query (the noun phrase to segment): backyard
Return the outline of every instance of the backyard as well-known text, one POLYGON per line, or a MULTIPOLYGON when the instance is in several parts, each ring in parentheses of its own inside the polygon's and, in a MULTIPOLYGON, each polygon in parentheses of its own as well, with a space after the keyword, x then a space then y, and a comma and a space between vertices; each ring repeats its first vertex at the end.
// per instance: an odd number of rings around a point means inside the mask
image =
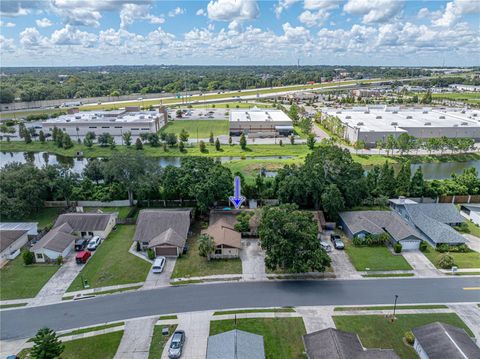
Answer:
POLYGON ((235 329, 239 329, 254 334, 262 335, 264 340, 265 355, 267 359, 294 359, 305 358, 302 337, 306 332, 302 318, 298 317, 291 318, 257 318, 230 320, 210 321, 210 335, 214 335, 235 329))
MULTIPOLYGON (((466 253, 458 253, 450 252, 448 253, 454 260, 454 265, 461 269, 474 268, 480 268, 480 253, 473 251, 466 253)), ((443 254, 430 247, 428 247, 424 254, 437 268, 441 268, 438 265, 438 260, 443 254)))
POLYGON ((27 266, 25 266, 21 255, 7 264, 0 270, 0 300, 4 300, 26 298, 30 298, 34 297, 53 275, 58 270, 59 266, 47 264, 34 264, 27 266))
POLYGON ((118 218, 122 219, 126 218, 132 208, 133 207, 89 207, 84 209, 85 212, 96 212, 97 210, 101 210, 102 212, 107 213, 118 212, 118 218))
POLYGON ((418 358, 414 349, 403 342, 404 333, 416 327, 438 321, 456 326, 465 329, 470 336, 474 336, 462 320, 454 313, 436 313, 434 314, 396 314, 397 320, 393 323, 389 321, 382 315, 335 316, 333 318, 337 329, 358 334, 364 347, 371 348, 394 349, 397 354, 403 359, 412 358, 418 358))
POLYGON ((87 280, 91 288, 142 282, 145 280, 151 265, 148 261, 143 260, 128 252, 132 244, 135 229, 135 225, 117 225, 117 230, 111 232, 107 239, 103 241, 96 251, 95 255, 90 259, 82 270, 69 287, 68 291, 83 290, 82 279, 87 280))
POLYGON ((353 245, 350 241, 346 241, 346 251, 350 258, 350 259, 356 270, 361 271, 382 271, 405 270, 412 270, 412 268, 402 255, 393 255, 385 246, 371 247, 358 247, 353 245))
POLYGON ((178 119, 168 123, 165 127, 161 129, 161 132, 168 133, 174 133, 177 135, 179 135, 183 128, 190 134, 190 139, 203 138, 209 138, 211 131, 215 137, 222 135, 228 135, 229 127, 228 120, 200 120, 178 119))
POLYGON ((41 208, 38 212, 31 215, 25 218, 22 218, 21 222, 38 222, 38 229, 41 230, 47 226, 53 224, 55 220, 60 213, 62 208, 50 208, 44 207, 46 208, 41 208))

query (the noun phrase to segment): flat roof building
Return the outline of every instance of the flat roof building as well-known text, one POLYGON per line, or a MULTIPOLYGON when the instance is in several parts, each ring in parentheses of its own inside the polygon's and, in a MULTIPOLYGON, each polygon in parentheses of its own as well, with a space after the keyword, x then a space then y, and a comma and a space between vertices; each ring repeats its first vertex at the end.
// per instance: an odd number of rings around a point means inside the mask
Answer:
POLYGON ((352 143, 362 140, 369 146, 374 145, 377 140, 384 140, 390 135, 397 137, 403 133, 407 133, 417 138, 438 138, 444 136, 451 138, 472 138, 480 141, 480 111, 450 108, 444 109, 420 108, 406 108, 379 106, 370 106, 368 107, 357 107, 346 109, 334 109, 328 108, 321 111, 324 115, 338 117, 344 126, 344 138, 352 143))
POLYGON ((239 136, 243 133, 252 137, 260 137, 287 136, 293 134, 293 122, 282 110, 253 108, 254 109, 249 109, 231 110, 229 116, 230 135, 235 136, 239 136))

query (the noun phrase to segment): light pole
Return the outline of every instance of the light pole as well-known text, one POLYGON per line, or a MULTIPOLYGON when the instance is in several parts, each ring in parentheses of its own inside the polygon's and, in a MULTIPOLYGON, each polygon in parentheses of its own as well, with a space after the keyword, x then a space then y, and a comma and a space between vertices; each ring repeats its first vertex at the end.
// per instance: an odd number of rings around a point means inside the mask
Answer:
POLYGON ((398 295, 395 295, 394 304, 393 312, 393 316, 392 321, 396 320, 395 319, 396 304, 397 304, 398 295))

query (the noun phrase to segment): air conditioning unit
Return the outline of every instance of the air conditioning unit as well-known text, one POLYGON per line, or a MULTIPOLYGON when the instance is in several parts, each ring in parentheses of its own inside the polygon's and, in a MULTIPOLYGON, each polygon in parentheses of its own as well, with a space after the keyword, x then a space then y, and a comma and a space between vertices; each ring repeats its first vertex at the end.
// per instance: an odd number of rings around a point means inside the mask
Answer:
POLYGON ((351 119, 351 117, 352 116, 348 115, 347 114, 346 119, 351 119))
POLYGON ((439 119, 445 119, 445 117, 446 116, 443 115, 439 116, 439 119))
POLYGON ((414 118, 410 115, 406 116, 406 119, 410 119, 414 118))
POLYGON ((398 122, 391 122, 391 124, 389 125, 394 126, 398 126, 398 122))

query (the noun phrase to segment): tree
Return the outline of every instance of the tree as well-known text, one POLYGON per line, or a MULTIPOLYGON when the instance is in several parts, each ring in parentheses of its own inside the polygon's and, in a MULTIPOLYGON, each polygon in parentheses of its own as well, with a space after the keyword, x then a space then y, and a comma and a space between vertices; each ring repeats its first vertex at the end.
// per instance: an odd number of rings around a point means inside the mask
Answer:
POLYGON ((316 139, 314 134, 309 134, 307 140, 307 145, 310 150, 313 150, 316 142, 316 139))
POLYGON ((116 146, 115 140, 114 139, 112 135, 108 140, 108 143, 111 150, 114 150, 116 146))
POLYGON ((408 133, 403 133, 397 138, 396 142, 397 146, 400 151, 401 156, 404 152, 408 153, 413 147, 414 143, 414 137, 409 135, 408 133))
POLYGON ((31 133, 28 131, 24 131, 24 135, 23 135, 25 143, 28 144, 32 142, 31 133))
POLYGON ((0 89, 0 103, 10 103, 14 102, 15 98, 15 94, 13 89, 9 87, 4 87, 3 85, 0 89))
POLYGON ((91 138, 86 136, 85 137, 83 142, 86 147, 91 148, 93 146, 93 142, 91 138))
MULTIPOLYGON (((160 145, 160 140, 158 134, 154 133, 149 133, 147 137, 147 139, 151 147, 159 147, 160 145)), ((175 142, 176 144, 176 141, 175 142)))
POLYGON ((122 134, 123 140, 126 146, 129 147, 131 145, 132 137, 131 132, 129 131, 127 131, 122 134))
POLYGON ((104 168, 103 163, 99 160, 95 158, 96 159, 93 159, 89 160, 83 171, 83 176, 97 183, 98 184, 100 180, 104 180, 104 172, 103 174, 104 168))
POLYGON ((295 125, 298 122, 299 118, 299 113, 298 115, 299 110, 298 106, 296 104, 292 104, 290 107, 288 114, 288 115, 292 120, 295 125))
POLYGON ((120 92, 117 90, 113 90, 112 92, 111 90, 110 96, 114 97, 118 97, 120 96, 120 92))
POLYGON ((179 144, 179 150, 180 152, 184 152, 185 148, 184 142, 182 141, 180 141, 179 144))
POLYGON ((45 143, 45 139, 46 140, 44 132, 41 129, 39 132, 39 140, 41 143, 45 143))
POLYGON ((393 167, 389 165, 387 160, 384 165, 381 167, 378 180, 378 185, 379 193, 390 198, 392 198, 396 193, 396 183, 394 169, 393 167))
POLYGON ((366 146, 365 141, 361 140, 357 140, 354 145, 354 150, 355 148, 356 153, 358 153, 358 150, 362 150, 365 149, 366 146))
POLYGON ((22 250, 22 257, 24 264, 28 266, 29 265, 33 264, 35 259, 34 258, 34 253, 29 250, 25 248, 23 249, 22 250))
POLYGON ((330 264, 330 259, 320 244, 317 238, 317 224, 314 222, 312 214, 304 211, 300 211, 296 205, 290 204, 284 204, 277 207, 268 206, 263 208, 258 232, 261 239, 261 245, 266 254, 265 261, 266 267, 271 270, 279 269, 294 273, 301 273, 313 271, 323 272, 330 264))
MULTIPOLYGON (((24 138, 26 132, 26 128, 24 124, 25 123, 20 123, 18 126, 19 139, 20 138, 24 138)), ((55 131, 55 128, 54 129, 55 131)))
POLYGON ((397 186, 396 193, 398 195, 404 196, 408 196, 410 192, 410 181, 411 177, 410 162, 408 161, 405 163, 403 163, 398 174, 396 178, 396 182, 397 186))
POLYGON ((171 147, 175 146, 177 143, 177 135, 176 137, 175 133, 168 133, 165 138, 165 142, 171 147))
POLYGON ((67 208, 70 204, 73 188, 76 184, 78 182, 79 176, 78 174, 65 167, 58 165, 48 166, 55 170, 55 174, 52 180, 53 184, 54 192, 54 198, 57 200, 65 200, 67 204, 67 208))
POLYGON ((209 142, 210 144, 214 144, 214 136, 212 130, 210 133, 209 142))
POLYGON ((220 151, 221 149, 221 145, 219 140, 218 137, 217 137, 215 141, 215 147, 217 151, 220 151))
POLYGON ((345 209, 345 205, 343 197, 341 193, 336 184, 330 184, 323 193, 321 197, 323 210, 324 210, 330 219, 334 220, 338 220, 338 213, 345 209))
POLYGON ((96 139, 96 133, 92 131, 90 131, 86 133, 85 138, 88 138, 92 140, 92 141, 96 139))
POLYGON ((393 155, 393 150, 395 149, 396 145, 396 141, 394 136, 392 135, 388 135, 386 141, 385 147, 387 150, 387 157, 390 153, 390 151, 393 155))
POLYGON ((206 234, 201 234, 198 239, 198 248, 200 256, 205 257, 209 260, 211 255, 215 250, 215 245, 213 239, 210 235, 206 234))
POLYGON ((98 143, 101 147, 105 147, 109 146, 112 136, 110 133, 105 133, 107 132, 100 134, 98 137, 98 143))
POLYGON ((202 140, 200 140, 199 145, 200 152, 204 153, 205 151, 206 153, 206 145, 204 141, 202 140))
POLYGON ((240 146, 242 150, 245 150, 247 146, 247 141, 244 133, 242 133, 240 137, 240 146))
POLYGON ((187 142, 189 137, 189 134, 183 127, 179 135, 179 137, 180 141, 185 142, 187 142))
POLYGON ((137 138, 135 144, 136 149, 139 150, 143 150, 143 144, 140 138, 137 138))
POLYGON ((58 338, 56 333, 51 329, 45 327, 39 330, 33 339, 34 345, 30 352, 30 356, 34 359, 55 359, 60 357, 65 347, 62 343, 58 338))
POLYGON ((176 112, 176 116, 177 118, 181 118, 182 116, 182 110, 178 109, 176 112))
POLYGON ((431 91, 427 91, 422 97, 420 102, 423 104, 430 104, 432 101, 432 95, 431 91))

